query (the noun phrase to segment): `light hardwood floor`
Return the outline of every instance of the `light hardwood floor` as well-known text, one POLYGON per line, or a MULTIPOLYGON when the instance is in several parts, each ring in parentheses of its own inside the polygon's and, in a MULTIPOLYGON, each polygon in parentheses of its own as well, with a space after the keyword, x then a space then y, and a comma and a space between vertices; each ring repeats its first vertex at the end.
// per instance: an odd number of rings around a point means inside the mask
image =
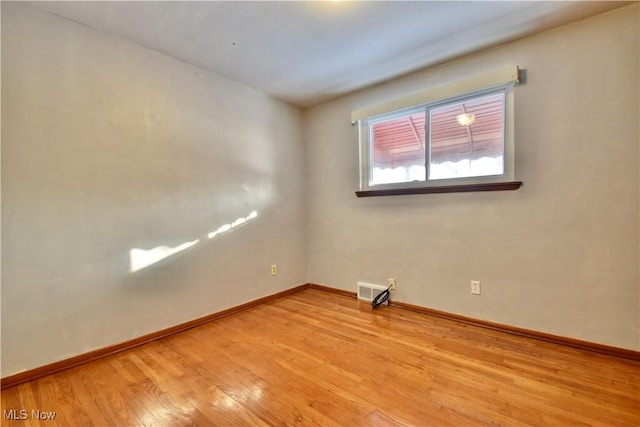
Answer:
POLYGON ((351 298, 309 289, 155 342, 1 392, 2 410, 27 410, 27 421, 2 421, 3 426, 45 425, 112 426, 147 425, 302 425, 341 426, 522 425, 565 426, 581 425, 640 426, 640 363, 555 345, 386 306, 373 312, 369 305, 351 298), (38 421, 32 418, 32 410, 57 413, 54 421, 38 421))

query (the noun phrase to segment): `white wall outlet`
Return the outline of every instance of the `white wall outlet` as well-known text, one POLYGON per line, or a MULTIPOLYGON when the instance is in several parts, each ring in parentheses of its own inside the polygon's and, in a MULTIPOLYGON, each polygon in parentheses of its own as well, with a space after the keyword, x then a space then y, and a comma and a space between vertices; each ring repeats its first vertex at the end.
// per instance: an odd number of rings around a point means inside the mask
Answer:
POLYGON ((389 278, 388 281, 388 285, 390 288, 390 290, 396 290, 397 288, 396 284, 396 280, 392 278, 389 278))
POLYGON ((274 276, 278 274, 277 265, 275 265, 275 264, 271 266, 271 275, 274 276))
POLYGON ((476 295, 480 295, 481 291, 481 285, 480 281, 472 280, 471 283, 471 293, 476 295))

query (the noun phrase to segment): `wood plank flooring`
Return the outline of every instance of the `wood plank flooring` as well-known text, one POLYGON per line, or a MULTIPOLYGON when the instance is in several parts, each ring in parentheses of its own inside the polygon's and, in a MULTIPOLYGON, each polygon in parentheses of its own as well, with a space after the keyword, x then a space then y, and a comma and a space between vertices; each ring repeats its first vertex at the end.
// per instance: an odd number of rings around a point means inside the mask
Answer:
POLYGON ((2 391, 2 425, 15 426, 44 425, 100 426, 247 425, 356 426, 513 425, 568 426, 581 425, 640 426, 640 363, 536 341, 387 306, 373 312, 369 305, 351 298, 309 289, 190 330, 69 370, 2 391), (53 420, 35 420, 33 411, 56 412, 53 420), (26 420, 6 420, 12 415, 19 418, 26 413, 26 420))

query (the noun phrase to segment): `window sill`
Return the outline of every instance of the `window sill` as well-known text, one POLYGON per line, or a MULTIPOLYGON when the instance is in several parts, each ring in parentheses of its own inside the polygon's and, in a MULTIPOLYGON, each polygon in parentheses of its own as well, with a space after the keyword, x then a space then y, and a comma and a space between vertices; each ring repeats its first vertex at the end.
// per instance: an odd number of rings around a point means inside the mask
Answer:
POLYGON ((389 189, 357 191, 355 192, 358 197, 393 196, 398 195, 427 194, 443 193, 466 192, 493 191, 518 190, 522 184, 521 180, 511 182, 487 183, 474 184, 425 187, 389 189))

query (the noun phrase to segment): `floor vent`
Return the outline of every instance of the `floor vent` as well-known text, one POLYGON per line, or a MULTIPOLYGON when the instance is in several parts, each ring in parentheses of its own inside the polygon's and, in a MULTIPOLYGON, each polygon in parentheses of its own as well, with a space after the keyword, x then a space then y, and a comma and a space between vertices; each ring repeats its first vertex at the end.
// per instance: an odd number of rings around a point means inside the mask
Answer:
MULTIPOLYGON (((383 286, 368 283, 358 282, 357 285, 357 295, 358 299, 369 301, 372 301, 376 296, 385 291, 388 288, 383 286)), ((388 305, 388 300, 382 304, 388 305)))

